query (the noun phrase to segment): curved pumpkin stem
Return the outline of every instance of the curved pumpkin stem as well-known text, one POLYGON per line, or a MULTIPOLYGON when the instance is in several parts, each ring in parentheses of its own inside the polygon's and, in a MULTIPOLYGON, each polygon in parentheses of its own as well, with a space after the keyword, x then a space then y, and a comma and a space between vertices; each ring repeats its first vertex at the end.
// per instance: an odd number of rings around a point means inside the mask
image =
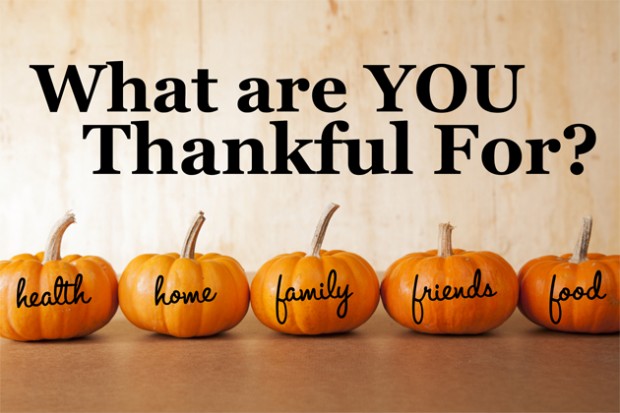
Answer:
POLYGON ((454 227, 449 223, 443 223, 439 225, 438 256, 443 257, 447 257, 453 255, 451 234, 454 227))
POLYGON ((583 222, 582 229, 577 242, 572 256, 568 262, 577 264, 582 262, 586 260, 591 236, 593 220, 591 216, 587 216, 583 218, 583 222))
POLYGON ((309 255, 316 257, 320 257, 320 252, 321 248, 326 232, 328 225, 332 217, 335 212, 339 207, 340 205, 333 203, 328 204, 321 217, 317 225, 314 236, 311 243, 309 255))
POLYGON ((181 258, 187 258, 194 259, 195 253, 195 249, 198 235, 203 224, 205 220, 203 211, 199 211, 194 220, 186 236, 183 246, 181 258))
POLYGON ((55 223, 49 235, 43 259, 43 263, 50 261, 60 260, 60 251, 63 234, 70 225, 76 222, 75 216, 71 211, 67 211, 63 217, 55 223))

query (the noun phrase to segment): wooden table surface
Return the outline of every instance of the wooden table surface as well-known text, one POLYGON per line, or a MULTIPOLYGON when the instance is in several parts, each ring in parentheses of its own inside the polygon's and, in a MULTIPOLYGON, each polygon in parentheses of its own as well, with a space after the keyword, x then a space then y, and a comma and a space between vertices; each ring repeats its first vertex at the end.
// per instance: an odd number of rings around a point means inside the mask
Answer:
POLYGON ((231 331, 211 338, 195 339, 177 339, 140 330, 129 323, 120 313, 103 329, 87 338, 60 342, 22 343, 1 339, 1 368, 0 411, 92 412, 226 411, 614 411, 620 410, 619 355, 619 335, 593 336, 550 332, 531 324, 517 311, 503 326, 486 335, 469 337, 433 336, 413 333, 394 323, 380 306, 370 321, 352 333, 321 337, 297 337, 278 334, 262 326, 250 311, 242 323, 231 331))

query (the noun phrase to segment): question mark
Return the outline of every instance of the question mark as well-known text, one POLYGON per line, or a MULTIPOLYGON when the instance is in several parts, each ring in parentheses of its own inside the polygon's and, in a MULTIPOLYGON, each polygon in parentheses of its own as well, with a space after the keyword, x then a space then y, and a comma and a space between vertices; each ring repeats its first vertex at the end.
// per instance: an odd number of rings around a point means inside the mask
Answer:
MULTIPOLYGON (((583 142, 575 146, 575 159, 578 160, 580 155, 582 155, 588 152, 594 148, 596 141, 596 133, 591 127, 585 124, 574 124, 565 128, 563 135, 568 139, 572 139, 576 137, 576 128, 581 128, 585 133, 585 138, 583 142)), ((579 175, 584 172, 584 167, 582 163, 575 161, 570 165, 570 171, 575 175, 579 175)))

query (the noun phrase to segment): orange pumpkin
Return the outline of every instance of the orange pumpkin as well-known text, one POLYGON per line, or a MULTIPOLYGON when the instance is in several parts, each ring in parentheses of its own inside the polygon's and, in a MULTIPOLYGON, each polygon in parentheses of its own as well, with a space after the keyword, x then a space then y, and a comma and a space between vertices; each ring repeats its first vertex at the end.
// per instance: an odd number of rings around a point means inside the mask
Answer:
POLYGON ((75 220, 73 213, 68 213, 55 224, 48 241, 46 250, 35 255, 29 254, 20 254, 7 261, 0 262, 0 336, 14 340, 27 341, 66 339, 85 336, 99 329, 108 323, 117 310, 117 283, 116 274, 111 265, 100 257, 72 255, 60 258, 61 239, 65 231, 75 220))
POLYGON ((356 254, 339 250, 323 251, 321 247, 329 221, 339 205, 330 204, 321 218, 316 230, 309 253, 297 252, 279 255, 266 262, 257 272, 252 282, 251 293, 251 305, 256 316, 265 325, 279 332, 301 335, 316 335, 349 331, 358 327, 368 320, 376 309, 379 299, 379 285, 377 275, 368 262, 356 254))
POLYGON ((516 274, 508 262, 495 253, 485 251, 477 252, 468 252, 457 249, 452 250, 451 232, 453 228, 450 224, 440 224, 439 250, 409 254, 394 262, 387 270, 381 285, 381 294, 383 305, 390 316, 399 323, 418 332, 437 334, 479 334, 498 327, 510 317, 516 307, 518 298, 518 283, 516 274))
POLYGON ((619 279, 620 255, 606 255, 587 252, 592 228, 592 218, 585 217, 582 230, 573 253, 560 256, 544 256, 527 262, 519 271, 520 291, 519 309, 529 319, 535 323, 549 329, 568 332, 593 333, 611 333, 620 331, 620 283, 619 279))
POLYGON ((249 285, 242 267, 234 258, 214 253, 201 255, 194 253, 198 234, 205 220, 203 212, 199 212, 187 235, 181 255, 174 253, 160 255, 154 254, 144 254, 135 258, 127 265, 119 281, 119 300, 121 309, 127 319, 139 328, 178 337, 209 336, 232 328, 244 318, 249 306, 249 285))

